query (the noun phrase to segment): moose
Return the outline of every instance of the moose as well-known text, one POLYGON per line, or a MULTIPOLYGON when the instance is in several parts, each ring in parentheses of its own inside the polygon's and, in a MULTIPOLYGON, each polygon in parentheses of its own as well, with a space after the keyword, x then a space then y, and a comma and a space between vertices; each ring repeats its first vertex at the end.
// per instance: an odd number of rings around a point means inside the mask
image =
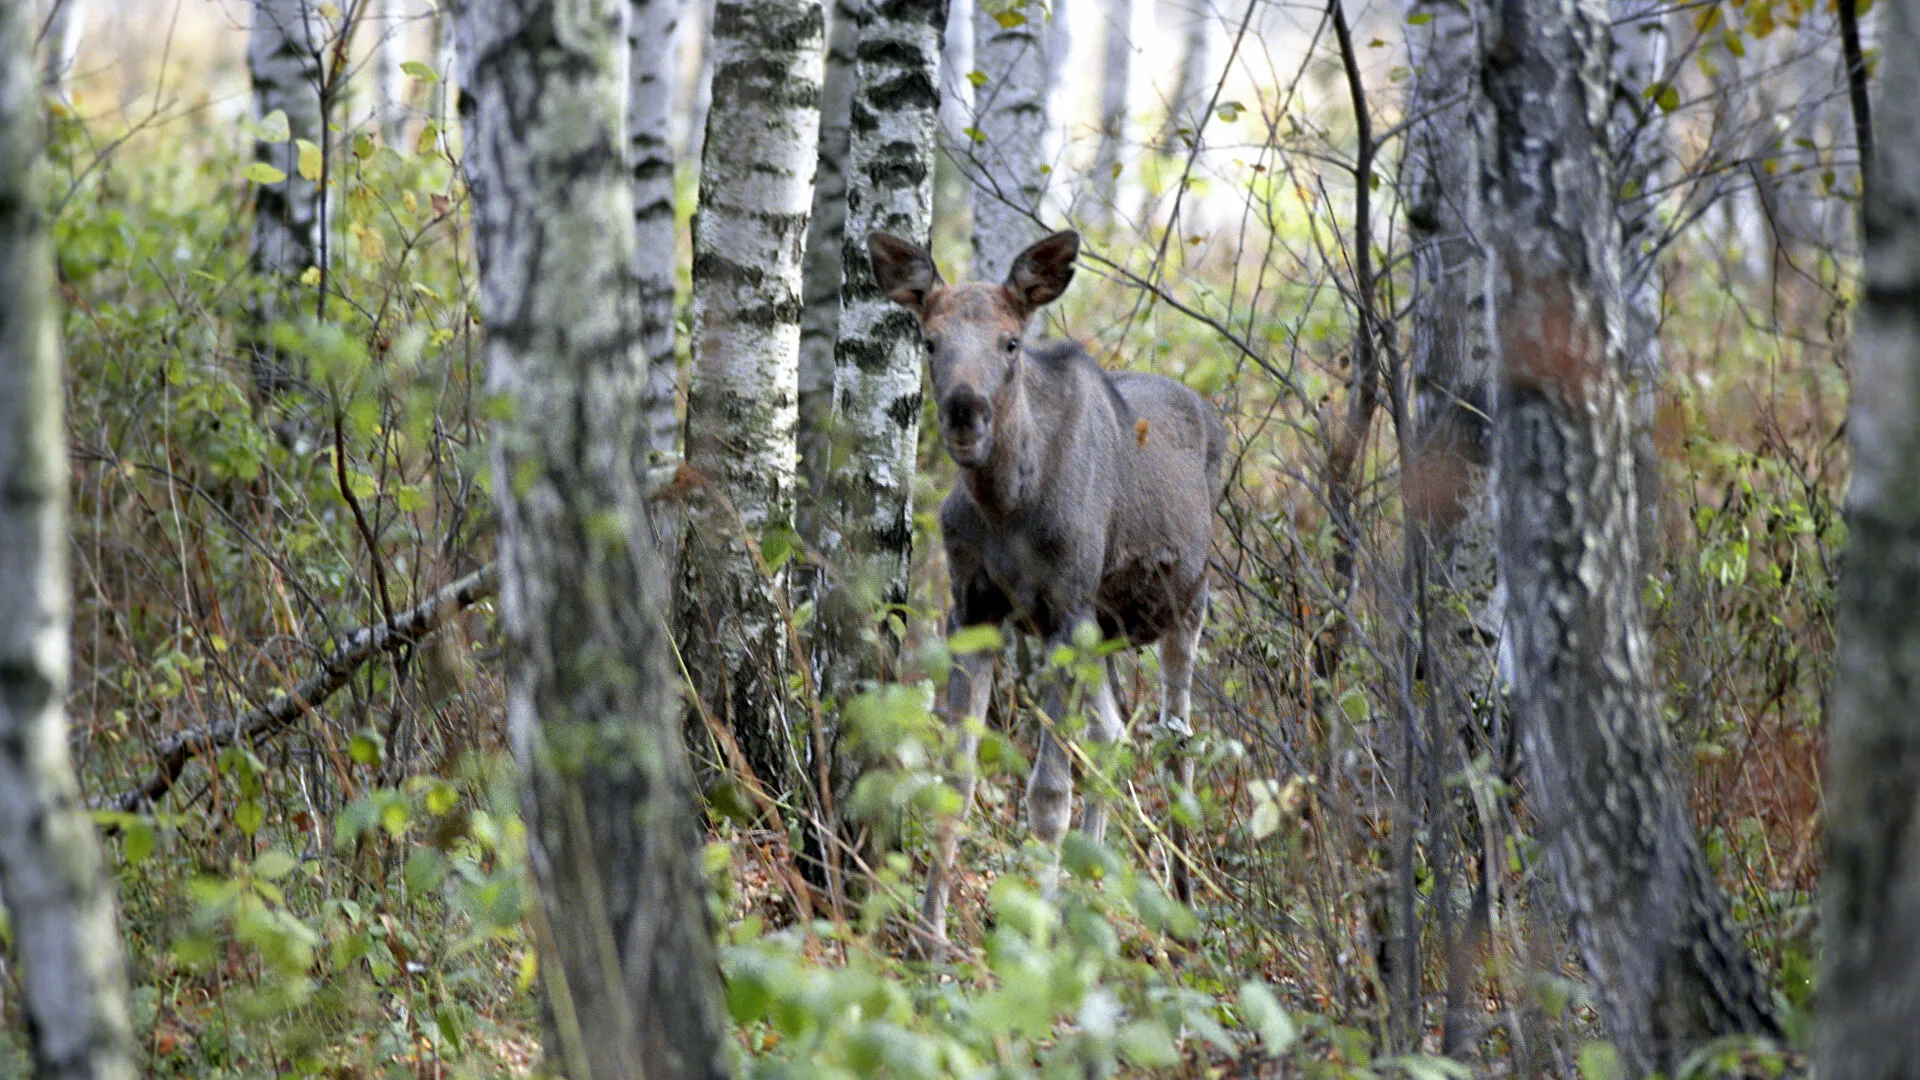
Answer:
MULTIPOLYGON (((1161 375, 1106 371, 1075 341, 1028 341, 1033 313, 1066 292, 1081 244, 1078 233, 1063 230, 1032 245, 1016 257, 1003 284, 945 284, 927 250, 881 231, 866 240, 876 281, 883 294, 918 317, 943 443, 959 472, 938 516, 952 585, 948 637, 966 628, 1008 623, 1043 640, 1050 655, 1085 625, 1135 646, 1159 643, 1163 680, 1159 733, 1183 740, 1189 735, 1191 669, 1207 607, 1207 565, 1227 432, 1216 411, 1193 390, 1161 375)), ((994 653, 956 655, 947 686, 948 720, 962 728, 952 767, 962 811, 939 826, 922 912, 921 931, 942 947, 960 825, 972 800, 978 735, 991 693, 994 653)), ((1042 725, 1039 752, 1025 791, 1029 830, 1045 844, 1057 847, 1069 825, 1073 787, 1071 762, 1050 725, 1042 725)), ((1087 691, 1089 739, 1109 743, 1126 736, 1106 669, 1087 691)), ((1049 679, 1041 705, 1054 721, 1065 719, 1069 678, 1057 670, 1049 679)), ((1174 890, 1184 903, 1191 900, 1182 829, 1174 829, 1172 858, 1174 890)), ((1098 800, 1087 799, 1081 829, 1097 841, 1104 835, 1105 813, 1098 800)), ((1179 782, 1192 786, 1193 762, 1181 756, 1179 782)))

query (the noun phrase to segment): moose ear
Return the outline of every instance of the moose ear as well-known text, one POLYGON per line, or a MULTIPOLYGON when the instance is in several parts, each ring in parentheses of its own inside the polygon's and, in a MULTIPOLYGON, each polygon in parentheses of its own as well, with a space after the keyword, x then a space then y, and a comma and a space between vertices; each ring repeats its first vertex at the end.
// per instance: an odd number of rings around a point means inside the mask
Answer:
POLYGON ((1069 230, 1056 233, 1034 244, 1014 259, 1004 286, 1023 310, 1023 316, 1062 296, 1074 276, 1074 261, 1079 251, 1080 239, 1078 232, 1069 230))
POLYGON ((923 314, 925 301, 933 290, 943 283, 931 256, 924 248, 884 232, 869 233, 867 244, 875 281, 884 295, 918 315, 923 314))

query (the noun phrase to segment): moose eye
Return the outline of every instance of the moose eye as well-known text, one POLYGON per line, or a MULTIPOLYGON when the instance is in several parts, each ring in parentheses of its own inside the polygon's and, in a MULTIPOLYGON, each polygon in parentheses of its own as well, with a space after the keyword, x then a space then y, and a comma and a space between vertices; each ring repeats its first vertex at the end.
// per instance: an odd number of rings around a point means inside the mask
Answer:
POLYGON ((1004 344, 1004 351, 1009 355, 1013 355, 1018 352, 1020 345, 1018 337, 1009 337, 1004 344))
POLYGON ((922 345, 925 352, 930 355, 935 351, 935 343, 931 338, 922 337, 922 345))

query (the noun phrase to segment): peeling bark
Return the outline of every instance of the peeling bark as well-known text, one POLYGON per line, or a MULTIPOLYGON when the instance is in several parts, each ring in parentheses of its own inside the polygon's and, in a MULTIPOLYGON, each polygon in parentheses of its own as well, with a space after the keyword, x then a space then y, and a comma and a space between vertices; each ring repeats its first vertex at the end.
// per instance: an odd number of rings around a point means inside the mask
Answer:
POLYGON ((729 1075, 717 966, 700 875, 691 777, 682 744, 660 561, 648 529, 640 455, 646 367, 638 332, 633 215, 621 120, 628 85, 623 34, 628 0, 459 0, 454 8, 464 62, 462 104, 490 392, 513 405, 493 428, 491 461, 498 517, 501 611, 508 656, 508 730, 522 772, 530 865, 541 898, 532 919, 549 1006, 548 1056, 576 1080, 599 1077, 718 1078, 729 1075))

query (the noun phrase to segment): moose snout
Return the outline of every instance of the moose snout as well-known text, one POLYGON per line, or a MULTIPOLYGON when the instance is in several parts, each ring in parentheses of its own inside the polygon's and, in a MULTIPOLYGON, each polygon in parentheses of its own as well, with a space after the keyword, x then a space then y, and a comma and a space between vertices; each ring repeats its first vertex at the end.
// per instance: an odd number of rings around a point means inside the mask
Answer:
POLYGON ((962 386, 949 393, 941 403, 942 427, 949 452, 958 464, 971 467, 984 461, 990 448, 993 407, 990 400, 969 386, 962 386))

